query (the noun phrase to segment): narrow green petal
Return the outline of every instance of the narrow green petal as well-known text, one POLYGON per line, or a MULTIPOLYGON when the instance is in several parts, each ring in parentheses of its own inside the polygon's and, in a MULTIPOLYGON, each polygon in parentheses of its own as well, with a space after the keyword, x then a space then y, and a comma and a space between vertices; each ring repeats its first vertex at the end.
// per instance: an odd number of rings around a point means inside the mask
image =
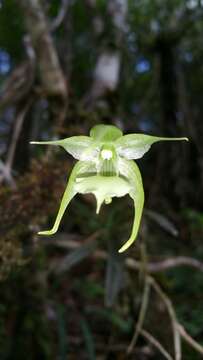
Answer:
POLYGON ((119 155, 122 156, 127 159, 137 159, 142 157, 150 148, 153 143, 161 141, 180 141, 184 140, 189 141, 188 138, 184 137, 178 138, 158 137, 142 134, 127 134, 129 135, 125 135, 115 141, 115 146, 119 155))
POLYGON ((97 141, 104 142, 110 142, 114 141, 122 136, 123 134, 121 130, 115 126, 111 125, 100 124, 95 126, 90 130, 90 137, 97 141))
POLYGON ((66 189, 62 198, 59 210, 54 224, 51 230, 43 231, 38 232, 39 235, 51 235, 57 232, 60 223, 64 213, 67 207, 74 196, 75 196, 77 192, 75 189, 75 180, 78 175, 79 174, 83 171, 84 171, 87 166, 84 162, 77 162, 73 169, 68 181, 68 183, 66 189))
POLYGON ((95 156, 98 151, 94 142, 90 137, 86 136, 74 136, 62 140, 50 141, 44 141, 40 142, 32 141, 31 144, 48 145, 53 145, 57 146, 57 145, 61 146, 76 159, 84 161, 94 159, 95 156))
POLYGON ((144 192, 141 175, 138 167, 137 164, 132 161, 127 161, 124 159, 120 159, 119 171, 128 178, 128 180, 130 183, 133 189, 130 193, 130 195, 132 198, 134 202, 134 206, 135 212, 132 230, 130 237, 124 245, 119 249, 119 253, 121 253, 128 249, 136 239, 140 225, 143 210, 144 202, 144 192))

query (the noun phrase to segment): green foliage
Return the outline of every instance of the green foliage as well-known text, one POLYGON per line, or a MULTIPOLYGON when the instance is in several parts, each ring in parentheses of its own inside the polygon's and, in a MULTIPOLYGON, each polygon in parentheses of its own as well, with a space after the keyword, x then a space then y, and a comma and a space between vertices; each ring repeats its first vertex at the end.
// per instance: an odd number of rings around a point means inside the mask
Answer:
POLYGON ((21 13, 17 4, 16 0, 3 0, 0 9, 0 48, 2 48, 8 52, 12 58, 12 61, 17 62, 22 58, 22 37, 24 32, 23 21, 21 13))
POLYGON ((88 323, 85 319, 81 319, 81 324, 80 322, 82 332, 84 337, 86 347, 87 351, 86 352, 90 360, 96 360, 96 357, 94 345, 94 341, 92 333, 89 327, 88 323))

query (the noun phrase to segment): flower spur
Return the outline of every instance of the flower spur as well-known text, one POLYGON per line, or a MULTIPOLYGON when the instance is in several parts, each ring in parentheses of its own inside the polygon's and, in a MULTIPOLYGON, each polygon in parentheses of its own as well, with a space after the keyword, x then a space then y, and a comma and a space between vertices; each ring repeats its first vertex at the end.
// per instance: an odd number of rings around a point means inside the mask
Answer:
POLYGON ((38 232, 41 235, 51 235, 57 232, 62 217, 68 205, 74 196, 78 193, 84 194, 91 193, 95 196, 97 205, 96 212, 98 214, 103 203, 107 204, 111 203, 113 197, 122 197, 128 194, 133 199, 135 213, 134 218, 133 225, 130 237, 119 250, 120 253, 125 251, 136 239, 139 228, 143 210, 144 202, 144 192, 141 175, 138 166, 133 160, 141 158, 150 148, 153 143, 160 141, 183 140, 189 140, 186 138, 174 138, 158 137, 142 134, 130 134, 124 135, 120 129, 112 125, 107 125, 101 124, 93 127, 90 132, 90 136, 74 136, 61 140, 37 142, 32 140, 31 144, 50 145, 57 145, 61 146, 78 161, 73 168, 66 187, 54 225, 50 230, 38 232))

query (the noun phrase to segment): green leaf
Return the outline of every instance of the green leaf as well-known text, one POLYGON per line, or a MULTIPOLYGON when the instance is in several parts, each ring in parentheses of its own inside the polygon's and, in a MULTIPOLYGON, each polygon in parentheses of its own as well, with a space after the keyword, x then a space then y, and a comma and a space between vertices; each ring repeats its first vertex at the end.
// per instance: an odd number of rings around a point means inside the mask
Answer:
POLYGON ((103 322, 109 322, 109 323, 114 325, 116 329, 116 331, 120 331, 124 333, 129 333, 132 327, 132 320, 125 317, 125 319, 123 318, 111 308, 112 309, 108 309, 96 307, 92 308, 88 311, 98 316, 103 322))
POLYGON ((59 358, 60 360, 64 360, 67 359, 68 347, 68 333, 67 328, 66 313, 65 309, 66 311, 65 305, 59 303, 57 304, 56 304, 57 324, 58 339, 59 355, 60 353, 59 358))
POLYGON ((128 179, 132 187, 132 189, 129 194, 133 200, 134 202, 134 206, 135 212, 132 230, 130 237, 124 245, 119 249, 119 253, 121 253, 128 249, 136 239, 140 224, 143 210, 144 202, 144 192, 141 175, 139 169, 137 165, 134 161, 130 161, 123 159, 119 159, 119 172, 128 179))
POLYGON ((123 157, 130 160, 133 159, 138 159, 142 157, 150 148, 153 143, 160 141, 179 141, 184 140, 188 141, 188 138, 184 137, 180 138, 176 138, 158 137, 142 134, 127 134, 129 135, 125 135, 120 138, 116 140, 115 144, 118 154, 123 157))
POLYGON ((108 259, 106 275, 105 286, 105 302, 106 306, 111 307, 113 306, 116 301, 120 291, 123 287, 125 282, 124 273, 124 257, 123 257, 118 254, 118 250, 117 241, 115 241, 115 238, 110 238, 108 242, 108 259))
POLYGON ((123 135, 122 131, 119 128, 115 127, 117 126, 100 124, 95 126, 90 130, 90 137, 97 141, 104 142, 110 142, 114 141, 119 138, 123 135))
POLYGON ((85 318, 81 318, 81 319, 80 323, 82 332, 84 337, 85 342, 86 350, 88 357, 89 360, 96 360, 95 346, 94 342, 94 338, 88 322, 85 318))
POLYGON ((64 272, 69 270, 74 266, 78 264, 85 259, 90 256, 97 246, 97 239, 93 240, 95 241, 91 241, 91 243, 89 243, 82 245, 78 248, 70 252, 57 266, 55 270, 55 273, 60 274, 58 273, 64 272))
POLYGON ((31 144, 48 145, 62 146, 64 149, 76 159, 84 161, 88 160, 89 161, 95 159, 95 158, 99 151, 99 149, 91 138, 87 136, 75 136, 67 138, 66 138, 62 140, 50 141, 46 141, 40 142, 34 141, 30 142, 31 144))

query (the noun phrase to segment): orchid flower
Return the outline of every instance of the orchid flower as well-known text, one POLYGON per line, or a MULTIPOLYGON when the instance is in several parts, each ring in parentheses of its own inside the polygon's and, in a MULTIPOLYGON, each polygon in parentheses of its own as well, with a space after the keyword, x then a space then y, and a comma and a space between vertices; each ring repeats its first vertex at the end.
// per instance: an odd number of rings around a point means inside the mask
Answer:
POLYGON ((97 205, 96 212, 98 214, 103 203, 110 204, 113 197, 122 197, 128 194, 133 200, 135 212, 132 230, 130 237, 124 245, 120 248, 119 253, 124 252, 136 239, 139 228, 143 210, 144 202, 144 190, 141 175, 138 166, 133 160, 141 158, 150 148, 152 144, 159 141, 182 140, 189 140, 186 138, 174 138, 158 137, 141 134, 132 134, 124 135, 120 129, 114 126, 101 124, 93 127, 90 132, 90 136, 75 136, 60 140, 55 141, 31 142, 31 144, 50 145, 57 145, 61 146, 78 161, 74 166, 64 193, 56 219, 51 230, 38 232, 41 235, 51 235, 57 232, 62 217, 68 205, 74 196, 78 193, 82 194, 91 193, 95 196, 97 205))

